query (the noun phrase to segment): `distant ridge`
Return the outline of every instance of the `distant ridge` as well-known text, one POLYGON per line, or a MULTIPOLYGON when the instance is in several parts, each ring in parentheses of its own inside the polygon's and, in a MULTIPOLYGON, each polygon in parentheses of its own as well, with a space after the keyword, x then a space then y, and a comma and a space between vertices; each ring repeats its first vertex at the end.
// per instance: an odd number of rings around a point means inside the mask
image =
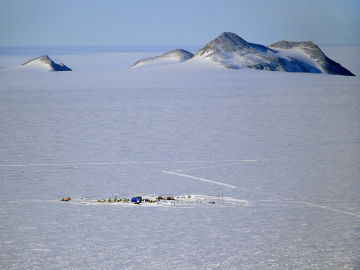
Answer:
POLYGON ((45 55, 43 55, 43 56, 32 59, 28 61, 21 65, 21 66, 26 67, 43 68, 42 69, 50 71, 71 71, 71 69, 62 63, 58 64, 53 61, 49 56, 45 55))
POLYGON ((224 32, 207 44, 194 55, 183 50, 175 50, 162 55, 139 60, 132 67, 153 63, 156 61, 163 60, 169 57, 178 62, 185 61, 191 61, 191 59, 207 59, 214 63, 229 69, 238 69, 247 68, 273 71, 296 72, 321 73, 350 76, 356 76, 338 63, 330 59, 322 52, 320 48, 310 41, 304 42, 296 42, 280 41, 267 47, 261 44, 249 43, 234 33, 230 32, 224 32))
POLYGON ((356 76, 338 63, 329 58, 322 52, 320 48, 311 41, 303 42, 290 42, 282 40, 273 44, 268 47, 278 49, 291 49, 295 48, 301 51, 308 56, 313 59, 319 65, 321 69, 324 73, 337 75, 356 76))

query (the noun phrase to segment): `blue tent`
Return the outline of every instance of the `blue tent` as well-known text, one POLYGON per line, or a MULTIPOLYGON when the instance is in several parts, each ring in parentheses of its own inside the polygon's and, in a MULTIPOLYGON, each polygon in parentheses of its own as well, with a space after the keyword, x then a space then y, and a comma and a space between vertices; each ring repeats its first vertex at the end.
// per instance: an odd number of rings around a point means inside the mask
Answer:
POLYGON ((131 203, 132 202, 136 203, 138 201, 136 197, 132 197, 131 199, 131 203))

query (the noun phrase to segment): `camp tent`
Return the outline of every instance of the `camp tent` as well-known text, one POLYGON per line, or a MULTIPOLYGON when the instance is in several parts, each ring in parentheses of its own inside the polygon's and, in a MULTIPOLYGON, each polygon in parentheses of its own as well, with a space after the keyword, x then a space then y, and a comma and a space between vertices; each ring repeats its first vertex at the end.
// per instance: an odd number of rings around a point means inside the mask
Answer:
POLYGON ((131 202, 137 203, 135 202, 141 203, 142 201, 142 197, 140 196, 136 196, 138 197, 132 197, 131 202))

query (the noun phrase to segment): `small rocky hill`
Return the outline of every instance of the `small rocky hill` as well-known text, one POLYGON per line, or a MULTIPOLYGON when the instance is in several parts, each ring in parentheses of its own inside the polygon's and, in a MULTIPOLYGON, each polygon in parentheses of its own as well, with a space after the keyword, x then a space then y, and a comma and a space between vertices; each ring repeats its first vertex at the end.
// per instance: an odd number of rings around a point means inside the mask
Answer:
POLYGON ((50 71, 71 71, 71 69, 62 63, 55 63, 49 56, 45 55, 43 55, 43 56, 32 59, 23 64, 22 63, 22 67, 37 69, 45 70, 50 71))

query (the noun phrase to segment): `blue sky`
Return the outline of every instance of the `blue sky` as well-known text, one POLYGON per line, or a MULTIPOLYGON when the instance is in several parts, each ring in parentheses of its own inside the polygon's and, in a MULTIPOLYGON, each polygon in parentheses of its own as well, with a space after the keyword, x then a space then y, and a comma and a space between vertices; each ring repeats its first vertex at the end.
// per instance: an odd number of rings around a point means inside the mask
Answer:
POLYGON ((175 0, 66 0, 0 0, 0 45, 197 45, 205 44, 222 32, 227 31, 235 32, 247 41, 268 45, 279 40, 300 41, 311 40, 319 44, 360 44, 360 0, 253 0, 249 1, 233 0, 183 0, 179 1, 175 0))

